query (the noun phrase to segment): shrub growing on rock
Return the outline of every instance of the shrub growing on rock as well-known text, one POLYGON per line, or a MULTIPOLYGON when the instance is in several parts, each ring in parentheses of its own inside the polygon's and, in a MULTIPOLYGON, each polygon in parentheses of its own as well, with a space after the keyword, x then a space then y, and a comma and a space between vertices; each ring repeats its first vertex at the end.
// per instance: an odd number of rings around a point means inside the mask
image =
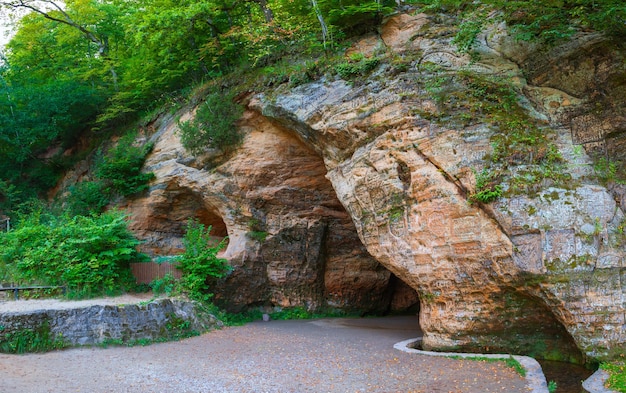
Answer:
POLYGON ((218 149, 224 151, 231 149, 239 144, 242 137, 236 126, 236 122, 241 116, 243 112, 243 108, 233 101, 233 93, 221 94, 218 91, 207 95, 204 103, 199 106, 197 110, 195 119, 185 122, 179 124, 181 136, 181 141, 184 147, 193 154, 201 154, 209 147, 218 149))

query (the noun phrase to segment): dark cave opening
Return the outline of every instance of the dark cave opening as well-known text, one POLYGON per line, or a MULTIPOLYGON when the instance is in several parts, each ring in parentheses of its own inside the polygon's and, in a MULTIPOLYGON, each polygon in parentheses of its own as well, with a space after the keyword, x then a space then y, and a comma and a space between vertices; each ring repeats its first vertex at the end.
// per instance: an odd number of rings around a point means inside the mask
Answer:
POLYGON ((223 239, 228 236, 227 227, 222 217, 213 212, 206 209, 200 209, 195 212, 195 218, 202 224, 206 227, 211 227, 210 235, 223 239))
POLYGON ((399 278, 394 274, 390 272, 389 282, 387 292, 389 299, 388 307, 382 315, 419 315, 420 307, 420 299, 417 291, 399 278))

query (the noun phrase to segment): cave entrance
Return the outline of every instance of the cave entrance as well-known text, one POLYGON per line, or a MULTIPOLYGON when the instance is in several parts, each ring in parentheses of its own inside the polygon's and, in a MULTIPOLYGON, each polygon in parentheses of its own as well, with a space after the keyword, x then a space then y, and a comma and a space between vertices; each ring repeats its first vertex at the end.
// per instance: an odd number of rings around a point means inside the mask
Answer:
MULTIPOLYGON (((185 234, 188 221, 191 219, 195 219, 206 228, 210 227, 211 245, 216 245, 228 237, 228 229, 222 217, 219 213, 217 209, 205 202, 200 194, 191 190, 182 189, 175 192, 170 190, 168 193, 168 201, 155 211, 155 216, 160 218, 160 226, 164 229, 165 235, 171 240, 171 248, 167 248, 160 250, 159 255, 174 255, 184 252, 184 246, 182 240, 185 234)), ((220 251, 225 252, 226 247, 220 251)))
POLYGON ((392 315, 396 314, 407 315, 415 315, 419 316, 420 306, 420 299, 417 291, 400 279, 397 276, 390 272, 388 288, 389 304, 387 309, 384 313, 384 315, 392 315))
POLYGON ((196 219, 207 228, 211 228, 209 233, 211 237, 211 245, 214 246, 225 240, 225 246, 219 251, 218 255, 225 253, 228 243, 228 232, 227 227, 222 217, 212 211, 205 209, 198 209, 195 214, 196 219))

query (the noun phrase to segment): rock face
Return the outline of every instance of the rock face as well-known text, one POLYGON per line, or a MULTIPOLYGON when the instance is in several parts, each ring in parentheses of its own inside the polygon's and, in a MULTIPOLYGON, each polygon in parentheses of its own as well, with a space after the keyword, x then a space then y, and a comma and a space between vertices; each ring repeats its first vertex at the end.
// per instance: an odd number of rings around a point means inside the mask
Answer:
POLYGON ((235 269, 225 281, 217 284, 217 297, 234 309, 254 305, 325 307, 379 311, 414 301, 416 292, 392 285, 398 278, 419 294, 425 348, 515 352, 560 360, 607 359, 625 351, 626 272, 623 201, 625 194, 605 176, 595 174, 590 156, 599 151, 612 160, 624 159, 625 51, 601 36, 585 35, 551 51, 511 41, 499 26, 493 26, 477 41, 478 61, 457 52, 451 42, 451 28, 425 15, 397 15, 385 23, 379 36, 370 36, 351 49, 369 56, 384 49, 405 64, 396 68, 391 61, 380 66, 365 80, 347 81, 327 78, 294 88, 283 87, 252 97, 240 126, 246 136, 242 147, 222 164, 207 170, 201 158, 190 157, 181 147, 172 124, 164 125, 153 137, 157 144, 146 166, 157 176, 148 196, 132 203, 134 230, 148 241, 145 249, 159 255, 179 250, 183 222, 190 216, 212 225, 216 237, 230 236, 225 254, 235 269), (450 75, 462 72, 485 76, 504 75, 516 85, 522 107, 548 135, 547 140, 563 157, 567 182, 557 182, 546 175, 534 181, 527 166, 511 159, 503 197, 492 203, 470 203, 470 196, 476 192, 477 176, 495 153, 492 142, 504 132, 480 116, 480 108, 464 114, 460 103, 455 110, 461 125, 446 120, 441 107, 451 107, 459 93, 427 80, 434 66, 450 75), (514 192, 514 181, 522 180, 527 192, 514 192))
MULTIPOLYGON (((251 106, 293 131, 323 157, 331 183, 354 222, 360 237, 370 254, 420 294, 421 306, 420 320, 426 348, 523 352, 554 359, 609 358, 624 351, 625 273, 623 228, 624 214, 613 196, 598 182, 587 154, 599 149, 618 160, 623 152, 624 52, 605 52, 608 43, 604 38, 582 36, 573 44, 544 54, 536 48, 517 48, 496 26, 481 38, 477 48, 481 56, 477 62, 456 53, 441 31, 447 29, 424 16, 400 15, 389 20, 382 30, 379 46, 393 49, 400 56, 415 58, 408 71, 399 71, 383 65, 364 83, 324 80, 293 89, 260 96, 251 106), (552 140, 566 161, 569 183, 556 185, 548 179, 534 186, 535 193, 508 193, 493 204, 469 203, 468 197, 475 189, 475 173, 486 167, 484 157, 493 153, 491 141, 497 130, 481 120, 459 128, 433 121, 423 114, 434 113, 441 104, 431 97, 420 68, 425 62, 445 69, 447 73, 468 72, 484 75, 508 73, 524 94, 519 99, 540 123, 549 124, 553 130, 552 140), (593 91, 620 98, 598 113, 593 91), (591 128, 580 125, 590 118, 591 128)), ((363 51, 376 49, 370 38, 358 47, 363 51)))
MULTIPOLYGON (((288 131, 253 111, 247 111, 239 124, 246 136, 242 145, 225 163, 206 170, 202 159, 189 156, 181 145, 174 124, 166 121, 153 137, 156 142, 153 152, 146 162, 146 168, 155 172, 156 179, 146 197, 133 201, 129 207, 133 220, 131 227, 146 242, 145 251, 154 255, 169 255, 182 251, 181 239, 186 221, 192 217, 213 228, 212 233, 218 239, 228 236, 228 245, 222 256, 228 259, 234 270, 225 280, 214 283, 216 300, 233 312, 252 306, 305 307, 312 310, 327 308, 365 312, 385 312, 391 307, 396 282, 391 280, 392 274, 368 254, 358 237, 350 217, 338 200, 330 183, 325 177, 326 169, 320 157, 288 131)), ((395 301, 394 305, 401 304, 406 308, 418 302, 415 291, 410 302, 405 291, 399 290, 404 302, 395 301)))

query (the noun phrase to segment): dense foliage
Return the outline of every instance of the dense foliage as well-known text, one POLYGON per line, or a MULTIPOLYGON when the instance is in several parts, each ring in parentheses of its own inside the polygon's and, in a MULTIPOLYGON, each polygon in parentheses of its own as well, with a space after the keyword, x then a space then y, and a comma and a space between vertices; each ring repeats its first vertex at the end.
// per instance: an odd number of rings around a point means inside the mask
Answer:
POLYGON ((0 12, 8 13, 36 9, 21 19, 16 34, 4 51, 0 73, 0 170, 4 181, 19 188, 22 198, 45 191, 55 184, 60 173, 71 164, 62 153, 85 131, 101 132, 124 123, 191 83, 214 78, 234 69, 267 65, 282 57, 303 50, 315 51, 323 27, 325 42, 332 44, 336 38, 367 25, 374 25, 393 1, 322 0, 236 1, 214 0, 201 2, 162 0, 68 0, 63 3, 27 1, 0 1, 0 12))
POLYGON ((477 34, 480 32, 490 13, 497 19, 506 21, 515 38, 526 41, 536 41, 548 44, 555 44, 569 38, 578 31, 597 31, 620 40, 626 37, 626 6, 622 0, 551 0, 547 1, 517 0, 508 1, 498 0, 487 0, 471 2, 456 0, 427 0, 417 2, 427 11, 457 14, 459 18, 459 28, 455 41, 461 51, 469 51, 477 34))
POLYGON ((96 214, 101 213, 110 202, 117 196, 130 197, 147 189, 149 181, 154 178, 154 174, 150 172, 142 172, 143 165, 146 157, 152 148, 151 144, 139 146, 134 145, 135 136, 132 132, 123 137, 113 146, 103 153, 102 149, 99 150, 95 160, 93 180, 76 183, 69 188, 69 194, 60 200, 61 206, 65 212, 71 216, 96 214))
POLYGON ((243 108, 234 102, 232 93, 221 94, 219 93, 212 93, 207 95, 204 102, 198 108, 195 116, 193 120, 180 123, 181 139, 183 145, 186 149, 195 154, 200 154, 204 152, 206 148, 210 147, 222 150, 229 150, 236 146, 241 140, 241 135, 238 131, 235 123, 241 116, 243 112, 243 108))
POLYGON ((125 216, 118 212, 110 212, 97 216, 58 217, 49 214, 37 213, 21 220, 19 226, 12 231, 0 233, 0 244, 4 244, 0 251, 0 279, 4 282, 66 286, 68 297, 84 297, 116 293, 125 288, 131 287, 134 280, 130 273, 129 262, 145 260, 145 256, 137 252, 136 247, 139 243, 128 230, 125 216))

